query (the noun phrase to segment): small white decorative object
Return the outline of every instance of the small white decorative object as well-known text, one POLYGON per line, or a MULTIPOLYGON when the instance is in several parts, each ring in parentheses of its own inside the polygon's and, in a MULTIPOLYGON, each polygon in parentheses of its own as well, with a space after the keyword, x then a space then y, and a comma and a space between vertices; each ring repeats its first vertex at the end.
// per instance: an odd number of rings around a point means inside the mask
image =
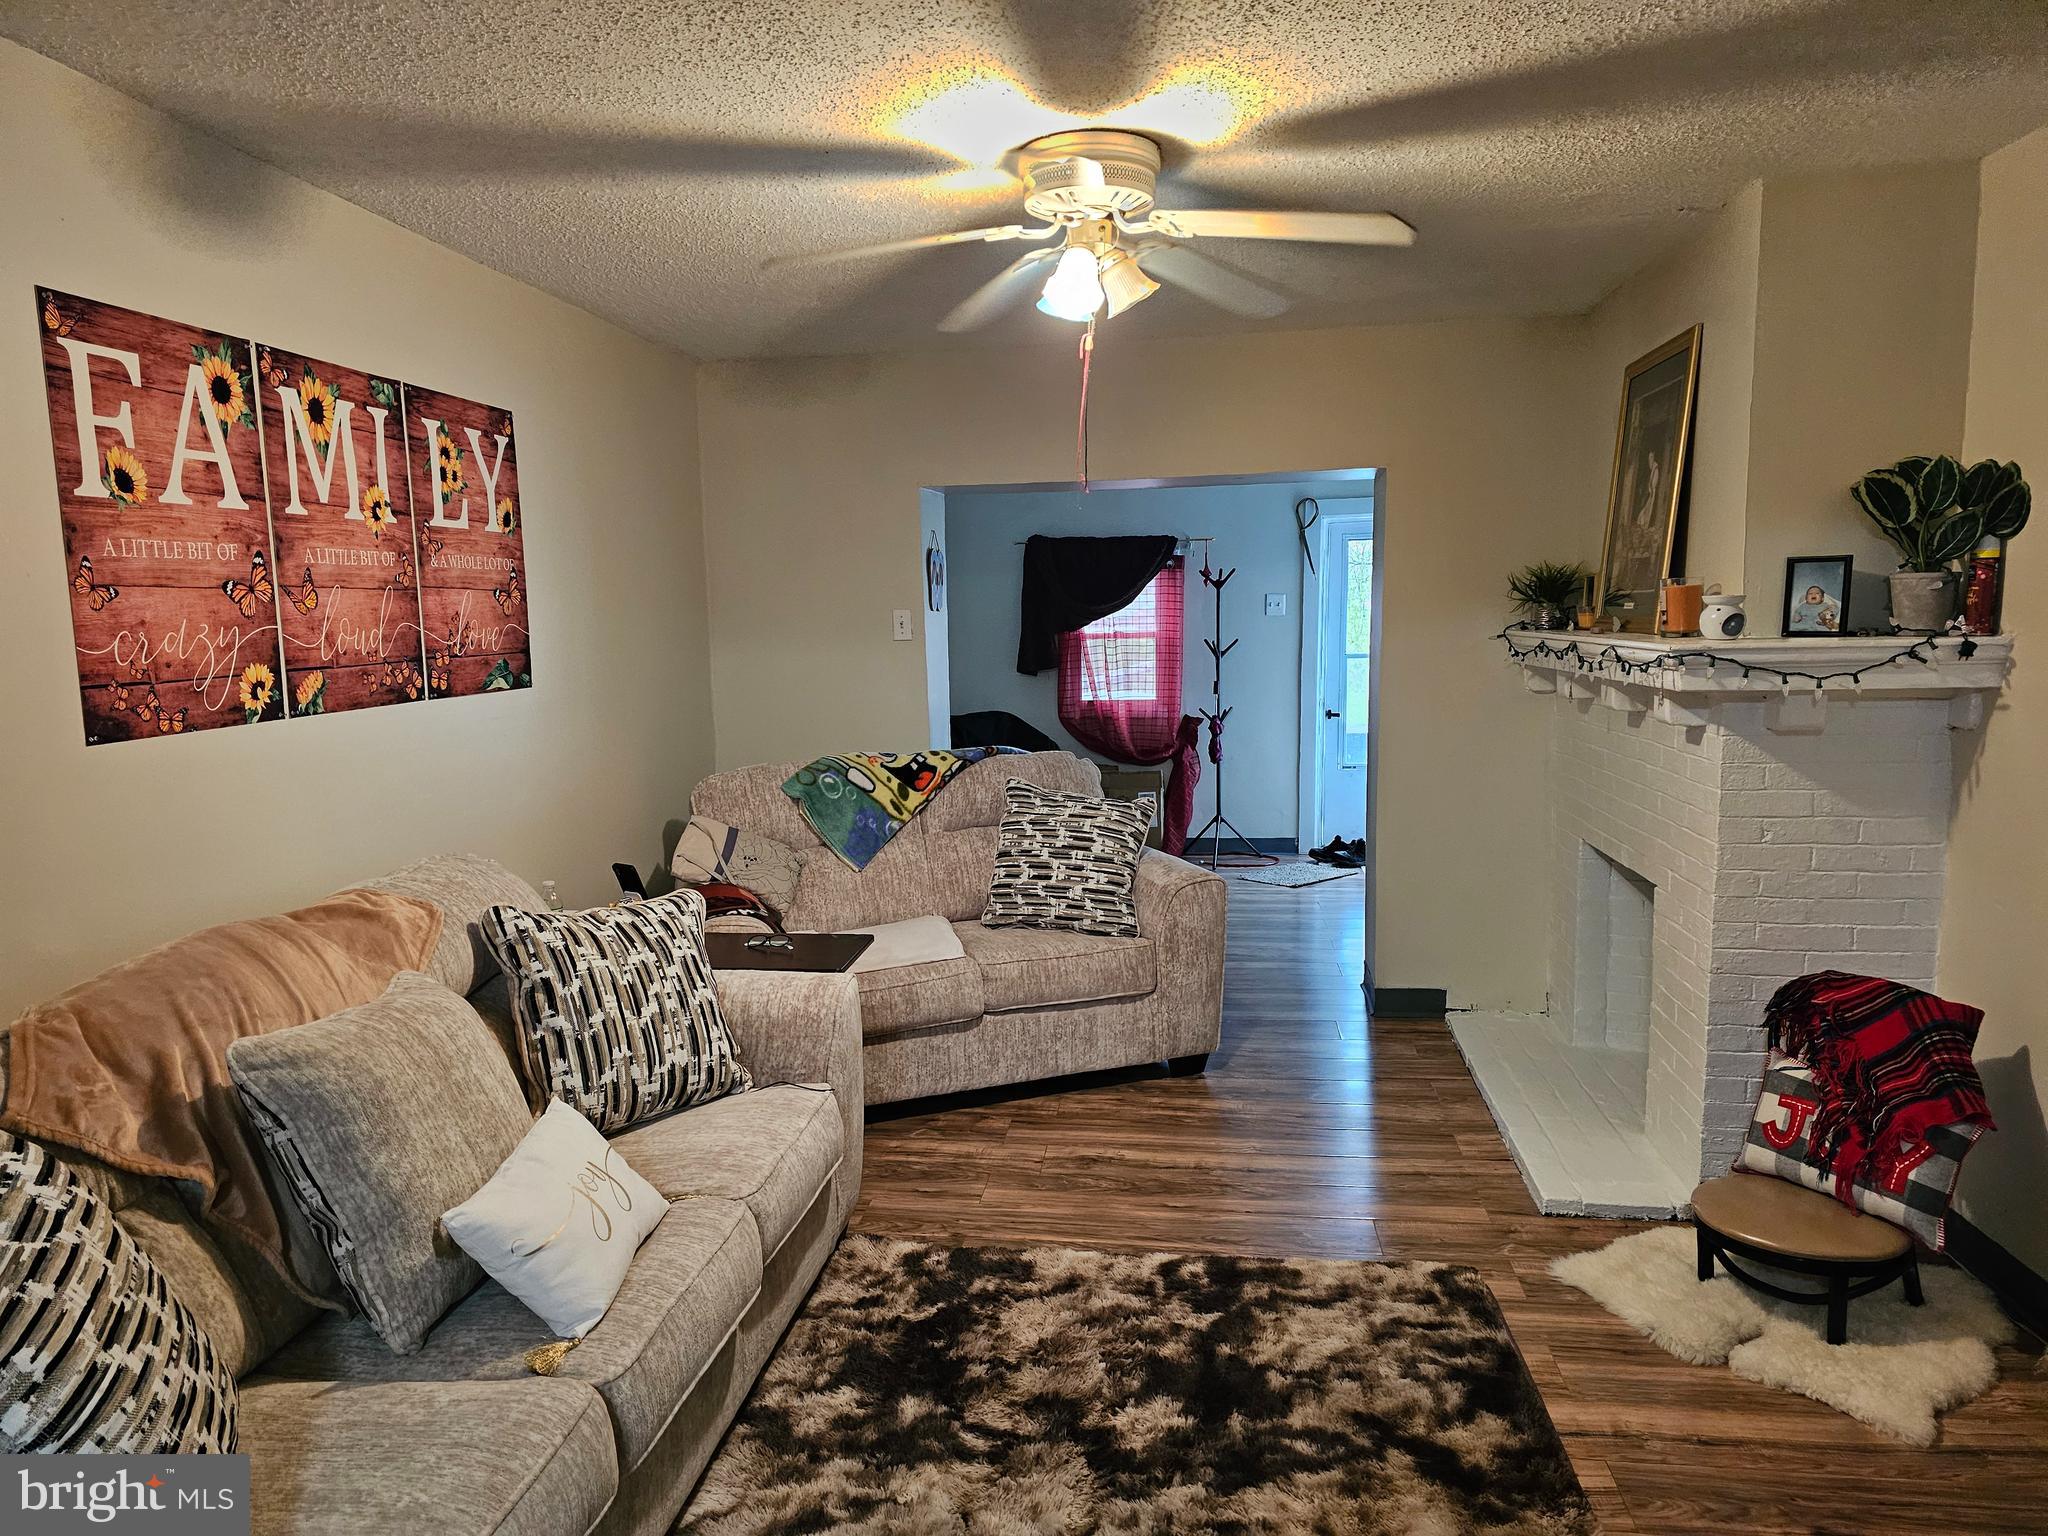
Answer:
POLYGON ((669 1204, 582 1115, 560 1100, 553 1100, 509 1157, 474 1196, 442 1216, 449 1236, 505 1289, 536 1313, 559 1339, 580 1339, 604 1317, 640 1245, 659 1223, 669 1204))
POLYGON ((1743 594, 1730 595, 1710 593, 1707 597, 1701 613, 1700 630, 1702 636, 1710 638, 1737 638, 1744 632, 1746 625, 1743 594))

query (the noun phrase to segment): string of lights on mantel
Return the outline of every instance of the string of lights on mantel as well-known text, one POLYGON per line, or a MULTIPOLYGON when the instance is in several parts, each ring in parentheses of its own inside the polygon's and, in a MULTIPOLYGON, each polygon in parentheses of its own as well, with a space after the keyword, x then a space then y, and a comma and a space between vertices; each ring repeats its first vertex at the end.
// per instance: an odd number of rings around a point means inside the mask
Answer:
MULTIPOLYGON (((1822 691, 1832 682, 1857 686, 1865 675, 1908 662, 1931 666, 1940 652, 1940 637, 1926 636, 1863 666, 1822 672, 1763 663, 1706 649, 1668 650, 1640 660, 1612 644, 1590 655, 1575 644, 1556 644, 1541 640, 1525 640, 1532 631, 1504 629, 1493 638, 1505 642, 1511 659, 1520 661, 1534 655, 1573 662, 1580 673, 1637 677, 1683 669, 1689 662, 1704 661, 1710 672, 1726 667, 1738 670, 1742 679, 1765 678, 1787 688, 1796 680, 1809 682, 1822 691)), ((1979 648, 1971 637, 1955 637, 1953 655, 1967 661, 1979 648)))

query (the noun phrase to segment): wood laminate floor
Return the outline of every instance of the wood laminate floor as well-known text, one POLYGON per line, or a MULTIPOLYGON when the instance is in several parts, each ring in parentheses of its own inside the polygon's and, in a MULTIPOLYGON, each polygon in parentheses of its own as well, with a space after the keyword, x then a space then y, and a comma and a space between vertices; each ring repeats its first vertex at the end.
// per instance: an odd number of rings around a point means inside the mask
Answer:
POLYGON ((1924 1452, 1901 1446, 1816 1403, 1669 1357, 1545 1271, 1547 1260, 1638 1228, 1630 1223, 1539 1216, 1442 1022, 1368 1022, 1359 991, 1362 881, 1288 890, 1232 880, 1223 1041, 1204 1078, 1172 1079, 1153 1068, 877 1112, 867 1131, 865 1188, 852 1222, 859 1231, 969 1243, 1034 1243, 1460 1262, 1480 1268, 1498 1297, 1605 1528, 1618 1533, 2048 1533, 2048 1375, 2033 1352, 2003 1351, 2003 1381, 1986 1397, 1946 1417, 1941 1444, 1924 1452))

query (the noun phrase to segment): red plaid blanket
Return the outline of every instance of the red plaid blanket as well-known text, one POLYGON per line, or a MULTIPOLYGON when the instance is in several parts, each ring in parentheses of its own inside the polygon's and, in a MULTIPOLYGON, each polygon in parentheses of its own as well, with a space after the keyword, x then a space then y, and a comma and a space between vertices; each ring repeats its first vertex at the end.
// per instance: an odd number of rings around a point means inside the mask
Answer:
POLYGON ((1826 970, 1790 981, 1773 995, 1764 1014, 1775 1044, 1810 1064, 1821 1099, 1810 1129, 1810 1151, 1833 1169, 1836 1195, 1851 1204, 1858 1179, 1888 1187, 1897 1174, 1927 1154, 1927 1132, 1944 1124, 1995 1127, 1971 1053, 1984 1013, 1888 980, 1826 970))

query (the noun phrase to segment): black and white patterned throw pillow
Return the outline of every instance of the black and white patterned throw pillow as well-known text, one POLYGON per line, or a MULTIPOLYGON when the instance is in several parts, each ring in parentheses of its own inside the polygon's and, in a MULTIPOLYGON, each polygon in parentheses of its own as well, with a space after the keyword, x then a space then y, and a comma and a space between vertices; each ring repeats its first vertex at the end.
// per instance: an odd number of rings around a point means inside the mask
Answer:
POLYGON ((1153 818, 1154 796, 1128 801, 1051 791, 1014 778, 1006 785, 1006 813, 1001 825, 993 878, 982 921, 988 927, 1018 926, 1060 929, 1101 936, 1132 937, 1139 935, 1133 884, 1153 818))
POLYGON ((480 928, 509 980, 525 1069, 535 1087, 572 1105, 603 1133, 752 1087, 720 1010, 703 942, 705 903, 697 891, 681 890, 651 900, 577 912, 534 912, 503 905, 486 910, 480 928))
POLYGON ((234 1452, 239 1401, 236 1382, 192 1313, 171 1293, 163 1273, 115 1220, 113 1212, 63 1164, 38 1145, 0 1131, 0 1453, 94 1453, 154 1455, 234 1452))

